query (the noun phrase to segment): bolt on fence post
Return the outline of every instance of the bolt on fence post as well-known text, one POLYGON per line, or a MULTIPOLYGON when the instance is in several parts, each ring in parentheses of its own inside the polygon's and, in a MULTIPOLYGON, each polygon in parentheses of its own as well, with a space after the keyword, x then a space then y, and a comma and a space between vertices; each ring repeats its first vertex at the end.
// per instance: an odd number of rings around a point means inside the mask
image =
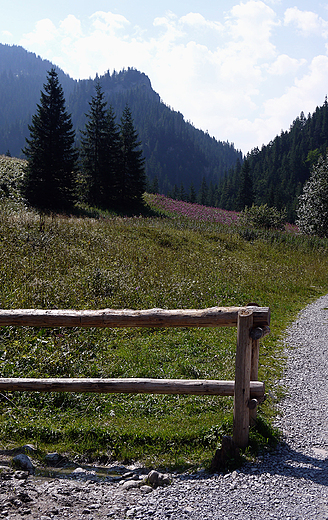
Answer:
POLYGON ((233 441, 239 448, 243 449, 247 447, 249 438, 249 414, 250 386, 251 363, 252 353, 252 340, 250 333, 253 327, 253 310, 245 308, 239 311, 238 315, 237 330, 237 343, 235 367, 234 411, 233 432, 233 441))

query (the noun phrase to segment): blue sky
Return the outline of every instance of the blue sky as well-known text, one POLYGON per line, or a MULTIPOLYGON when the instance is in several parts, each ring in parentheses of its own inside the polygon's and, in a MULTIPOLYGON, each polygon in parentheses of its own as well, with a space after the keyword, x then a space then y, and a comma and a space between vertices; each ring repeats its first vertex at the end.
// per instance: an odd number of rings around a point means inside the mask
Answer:
POLYGON ((255 147, 267 143, 283 130, 287 130, 294 119, 303 111, 306 115, 322 104, 328 91, 328 2, 293 0, 202 0, 162 0, 162 2, 126 0, 94 0, 88 3, 77 0, 13 0, 9 2, 1 1, 0 42, 19 45, 53 62, 74 78, 85 78, 130 66, 144 72, 150 77, 152 85, 166 104, 179 111, 192 123, 220 140, 232 142, 245 153, 255 147))

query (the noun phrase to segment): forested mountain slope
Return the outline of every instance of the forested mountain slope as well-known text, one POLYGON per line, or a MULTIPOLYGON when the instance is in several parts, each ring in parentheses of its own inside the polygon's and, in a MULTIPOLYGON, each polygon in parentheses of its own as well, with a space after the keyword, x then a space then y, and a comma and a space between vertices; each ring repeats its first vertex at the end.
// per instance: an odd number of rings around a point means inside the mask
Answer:
MULTIPOLYGON (((218 141, 184 120, 183 114, 173 110, 162 102, 159 95, 153 90, 149 79, 145 74, 133 69, 110 73, 95 79, 75 81, 56 68, 65 93, 67 108, 72 115, 78 143, 81 130, 85 123, 85 114, 89 109, 89 102, 94 92, 95 82, 99 81, 110 104, 112 104, 118 122, 126 103, 130 107, 146 160, 146 172, 150 181, 157 177, 160 191, 165 193, 175 185, 184 185, 187 190, 192 183, 196 189, 200 187, 203 177, 209 182, 217 183, 227 170, 236 164, 237 159, 242 160, 242 153, 236 150, 232 144, 218 141)), ((29 134, 27 126, 36 108, 47 72, 54 65, 17 46, 0 45, 0 153, 5 153, 9 150, 12 156, 22 157, 21 150, 25 143, 25 137, 29 134)))
MULTIPOLYGON (((312 165, 316 163, 319 156, 326 153, 328 146, 328 103, 326 99, 321 107, 317 107, 314 113, 306 117, 303 112, 293 122, 288 131, 283 131, 269 143, 260 149, 256 148, 247 154, 253 191, 253 200, 256 205, 267 204, 279 209, 286 208, 288 221, 293 221, 295 217, 295 209, 305 181, 309 178, 312 165)), ((218 186, 218 196, 220 207, 230 210, 236 210, 238 190, 241 177, 241 164, 230 170, 226 176, 221 179, 218 186)))
MULTIPOLYGON (((9 150, 13 156, 22 157, 21 149, 25 143, 25 138, 28 134, 28 130, 27 125, 36 109, 36 105, 40 99, 40 92, 46 77, 46 72, 53 66, 50 62, 42 59, 20 47, 0 44, 0 155, 9 150)), ((75 81, 68 76, 62 71, 58 70, 59 79, 64 89, 66 96, 69 96, 74 87, 75 81)))

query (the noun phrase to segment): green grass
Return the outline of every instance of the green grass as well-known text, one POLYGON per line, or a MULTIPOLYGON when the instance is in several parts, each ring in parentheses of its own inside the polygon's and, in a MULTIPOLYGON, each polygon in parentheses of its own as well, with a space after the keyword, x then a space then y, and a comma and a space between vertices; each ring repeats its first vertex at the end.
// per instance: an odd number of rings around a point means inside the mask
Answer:
MULTIPOLYGON (((327 241, 283 233, 257 231, 251 240, 240 228, 176 218, 110 216, 94 210, 94 217, 46 216, 40 227, 40 216, 3 200, 0 210, 0 298, 2 308, 74 308, 79 309, 122 308, 143 309, 156 307, 169 308, 203 308, 213 306, 242 306, 252 301, 272 310, 271 335, 261 341, 259 379, 265 381, 269 397, 260 410, 259 432, 251 432, 251 446, 270 444, 270 428, 275 402, 283 390, 278 383, 284 363, 281 340, 284 330, 302 307, 328 291, 328 268, 327 241)), ((223 433, 231 433, 233 398, 185 396, 12 393, 0 394, 0 441, 3 446, 34 442, 40 451, 55 450, 90 459, 105 457, 122 460, 140 460, 149 464, 182 466, 208 464, 223 433)), ((0 331, 0 377, 134 377, 234 379, 235 329, 48 329, 3 327, 0 331)))

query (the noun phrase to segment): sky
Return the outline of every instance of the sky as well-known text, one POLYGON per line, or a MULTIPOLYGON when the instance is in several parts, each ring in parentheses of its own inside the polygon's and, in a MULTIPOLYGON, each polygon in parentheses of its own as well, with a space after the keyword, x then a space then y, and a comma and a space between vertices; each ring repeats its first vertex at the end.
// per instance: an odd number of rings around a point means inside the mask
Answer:
POLYGON ((148 0, 95 0, 88 2, 78 0, 0 0, 0 43, 19 45, 58 66, 75 79, 92 78, 105 72, 133 67, 148 75, 154 88, 164 103, 183 114, 185 119, 221 141, 228 141, 245 154, 255 148, 267 144, 283 131, 288 130, 291 124, 302 111, 307 115, 323 104, 328 91, 328 2, 315 0, 163 0, 156 2, 148 0))

